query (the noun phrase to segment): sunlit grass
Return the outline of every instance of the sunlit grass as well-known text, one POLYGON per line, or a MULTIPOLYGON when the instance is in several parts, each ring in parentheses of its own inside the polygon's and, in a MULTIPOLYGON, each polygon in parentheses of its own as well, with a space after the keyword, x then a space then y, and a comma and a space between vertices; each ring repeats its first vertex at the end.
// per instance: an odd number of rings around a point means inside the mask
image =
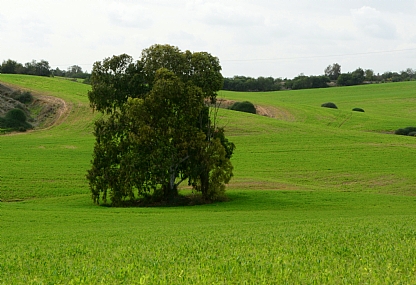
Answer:
POLYGON ((152 208, 118 209, 92 206, 86 196, 76 196, 2 205, 2 240, 8 242, 0 244, 0 281, 5 284, 76 283, 133 283, 158 284, 257 283, 328 283, 335 284, 388 283, 398 281, 409 284, 415 283, 416 239, 416 226, 414 212, 415 199, 369 194, 361 194, 299 191, 231 191, 230 195, 231 201, 226 203, 184 208, 152 208))
POLYGON ((271 106, 286 113, 276 119, 227 110, 219 110, 219 123, 225 127, 229 137, 237 146, 233 161, 235 175, 228 189, 229 201, 200 206, 161 208, 111 208, 93 205, 85 176, 90 163, 94 139, 92 131, 95 114, 90 111, 86 93, 89 86, 61 79, 1 74, 0 80, 44 94, 63 98, 72 108, 63 123, 46 130, 38 130, 24 134, 0 136, 0 264, 0 284, 271 284, 416 284, 416 183, 415 170, 416 138, 391 135, 392 130, 415 124, 415 82, 287 92, 255 93, 221 92, 221 96, 238 101, 248 100, 258 105, 271 106), (321 108, 320 104, 330 101, 337 103, 339 110, 321 108), (352 107, 362 107, 366 113, 351 112, 352 107))

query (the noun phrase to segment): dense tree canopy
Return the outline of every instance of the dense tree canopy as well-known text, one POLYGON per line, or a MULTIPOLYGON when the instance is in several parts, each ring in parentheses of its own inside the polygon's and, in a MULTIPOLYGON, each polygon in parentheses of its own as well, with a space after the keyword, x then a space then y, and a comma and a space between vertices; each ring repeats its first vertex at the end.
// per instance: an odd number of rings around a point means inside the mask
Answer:
POLYGON ((224 83, 223 90, 240 91, 277 91, 281 89, 281 85, 282 79, 279 78, 275 79, 271 77, 259 77, 256 79, 251 77, 239 76, 235 76, 232 78, 224 78, 224 83))
POLYGON ((341 67, 338 63, 334 63, 334 64, 327 66, 324 71, 324 75, 328 77, 332 80, 337 80, 339 76, 341 73, 341 67))
POLYGON ((0 72, 4 73, 13 74, 25 74, 43 76, 50 76, 51 74, 49 63, 49 62, 45 60, 40 60, 42 61, 38 62, 35 60, 30 61, 32 62, 25 63, 23 66, 22 64, 10 59, 6 60, 8 61, 3 61, 2 65, 0 67, 0 72))
POLYGON ((186 181, 207 200, 216 199, 224 193, 225 185, 231 178, 233 169, 230 160, 235 146, 225 138, 223 129, 217 127, 208 107, 208 103, 215 103, 217 92, 222 86, 221 68, 218 59, 205 52, 182 52, 176 47, 165 45, 155 45, 143 50, 141 59, 135 62, 130 56, 124 54, 103 60, 94 64, 91 77, 92 89, 89 93, 91 107, 105 115, 95 123, 95 132, 96 140, 93 156, 92 166, 87 175, 94 200, 97 204, 101 198, 106 201, 109 194, 112 205, 118 205, 127 199, 134 201, 144 196, 162 200, 172 200, 178 193, 179 184, 186 181))
POLYGON ((319 88, 324 88, 328 87, 328 82, 329 84, 330 80, 327 76, 310 76, 300 75, 291 80, 287 80, 285 83, 285 87, 289 89, 296 90, 300 89, 319 88))
POLYGON ((344 73, 339 76, 337 81, 337 85, 340 86, 347 86, 358 85, 363 83, 365 79, 365 73, 363 69, 359 68, 356 69, 356 70, 351 73, 344 73))

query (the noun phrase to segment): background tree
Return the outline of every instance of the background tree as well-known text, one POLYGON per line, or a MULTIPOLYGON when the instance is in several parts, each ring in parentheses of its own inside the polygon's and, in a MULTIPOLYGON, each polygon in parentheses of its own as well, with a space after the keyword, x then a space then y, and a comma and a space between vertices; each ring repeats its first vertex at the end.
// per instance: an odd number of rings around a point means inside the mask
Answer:
POLYGON ((351 73, 353 82, 353 85, 358 85, 363 83, 365 79, 365 74, 363 69, 361 68, 357 68, 356 70, 351 73))
POLYGON ((354 81, 353 81, 351 73, 344 73, 340 75, 337 80, 337 85, 340 86, 350 86, 354 85, 354 81))
POLYGON ((65 71, 65 75, 66 77, 75 78, 80 78, 84 79, 88 77, 89 77, 89 75, 88 73, 83 71, 81 67, 77 65, 73 65, 69 67, 68 68, 66 73, 65 71))
POLYGON ((364 72, 365 76, 365 80, 370 81, 374 81, 376 79, 374 73, 375 72, 371 69, 366 69, 364 72))
POLYGON ((42 61, 38 62, 35 60, 30 61, 32 62, 25 63, 24 67, 22 68, 21 73, 30 75, 45 76, 50 76, 51 74, 49 63, 49 62, 45 60, 40 60, 42 61))
POLYGON ((18 66, 18 63, 16 61, 9 59, 7 61, 3 61, 3 62, 0 68, 0 72, 8 74, 15 74, 17 70, 18 66))
POLYGON ((330 65, 326 68, 325 68, 324 72, 325 76, 329 77, 332 80, 337 80, 339 76, 341 73, 341 66, 337 63, 333 63, 335 64, 330 65))
POLYGON ((285 83, 286 88, 294 90, 300 89, 319 88, 324 88, 328 87, 328 84, 330 81, 329 77, 325 76, 306 76, 302 74, 298 76, 291 80, 287 80, 285 83))
POLYGON ((151 195, 154 199, 171 200, 177 195, 178 185, 186 180, 207 199, 215 199, 221 194, 232 175, 232 167, 230 159, 235 146, 223 136, 223 130, 219 129, 212 120, 206 99, 215 102, 217 93, 223 83, 218 59, 205 52, 181 52, 178 48, 167 45, 155 45, 142 51, 142 58, 135 63, 130 56, 124 54, 95 63, 91 76, 92 89, 88 94, 92 108, 108 115, 96 121, 95 130, 96 141, 93 155, 92 168, 87 174, 94 201, 98 203, 101 197, 105 202, 109 194, 113 205, 121 204, 124 199, 135 200, 138 196, 151 195))
POLYGON ((56 68, 56 69, 52 71, 52 75, 55 76, 61 77, 65 77, 66 73, 66 71, 64 70, 59 69, 59 67, 56 68))
POLYGON ((41 60, 41 61, 36 63, 35 66, 35 75, 42 76, 50 76, 51 74, 49 62, 45 60, 41 60))
POLYGON ((339 76, 337 81, 337 85, 340 86, 347 86, 358 85, 363 83, 365 79, 365 73, 363 69, 361 68, 357 68, 356 70, 351 73, 344 73, 339 76))
POLYGON ((275 79, 272 77, 258 77, 257 79, 249 77, 241 76, 235 76, 232 78, 224 78, 224 83, 223 90, 242 91, 276 91, 281 89, 281 85, 282 79, 279 78, 275 79))

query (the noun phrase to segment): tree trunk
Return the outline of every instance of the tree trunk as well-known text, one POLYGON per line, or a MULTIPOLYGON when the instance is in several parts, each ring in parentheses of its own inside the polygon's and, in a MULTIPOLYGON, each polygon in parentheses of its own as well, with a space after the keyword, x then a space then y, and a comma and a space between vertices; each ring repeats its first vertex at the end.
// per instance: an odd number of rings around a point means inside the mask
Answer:
POLYGON ((170 172, 169 178, 169 182, 168 184, 163 186, 164 198, 169 201, 172 201, 178 194, 178 192, 177 187, 175 183, 176 177, 176 173, 173 167, 170 167, 169 173, 170 172))
POLYGON ((200 175, 201 188, 201 192, 204 199, 209 199, 208 188, 209 190, 209 171, 205 170, 203 170, 200 175))

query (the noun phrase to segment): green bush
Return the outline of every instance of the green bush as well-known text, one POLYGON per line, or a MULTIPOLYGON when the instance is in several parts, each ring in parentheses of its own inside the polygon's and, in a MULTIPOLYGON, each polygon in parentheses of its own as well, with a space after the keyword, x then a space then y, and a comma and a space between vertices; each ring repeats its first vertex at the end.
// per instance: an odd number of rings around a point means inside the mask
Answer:
POLYGON ((394 132, 397 135, 405 135, 414 136, 416 132, 416 127, 408 127, 400 129, 399 129, 394 132))
POLYGON ((27 104, 32 102, 33 101, 33 97, 31 93, 27 91, 22 92, 20 91, 16 91, 11 94, 11 96, 12 98, 24 104, 27 104))
POLYGON ((407 135, 407 133, 405 129, 398 129, 393 132, 397 135, 407 135))
POLYGON ((414 131, 409 133, 408 132, 408 136, 416 136, 416 131, 414 131))
POLYGON ((5 118, 1 117, 0 118, 0 130, 2 128, 6 128, 6 124, 7 120, 5 118))
POLYGON ((14 109, 13 109, 7 112, 5 118, 7 120, 14 120, 20 122, 26 122, 26 118, 27 120, 25 113, 20 109, 16 109, 18 108, 14 109))
POLYGON ((25 120, 27 119, 25 113, 20 109, 13 109, 6 113, 5 118, 1 117, 0 118, 0 129, 6 129, 10 131, 20 131, 22 132, 32 128, 32 126, 25 120))
POLYGON ((236 102, 229 108, 232 110, 244 112, 255 114, 256 114, 256 109, 254 105, 250 102, 248 101, 244 101, 242 102, 236 102))
POLYGON ((353 108, 352 111, 362 112, 366 112, 361 108, 353 108))
POLYGON ((328 103, 324 103, 320 106, 323 107, 337 109, 339 108, 335 105, 335 104, 331 102, 326 102, 328 103))

